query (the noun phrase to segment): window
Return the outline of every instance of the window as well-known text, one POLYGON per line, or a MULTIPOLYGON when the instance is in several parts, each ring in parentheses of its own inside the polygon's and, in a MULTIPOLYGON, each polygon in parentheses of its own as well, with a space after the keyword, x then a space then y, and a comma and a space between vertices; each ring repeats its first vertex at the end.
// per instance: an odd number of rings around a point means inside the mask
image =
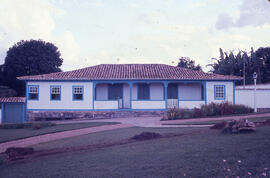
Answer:
POLYGON ((61 86, 51 86, 51 91, 50 89, 51 95, 51 100, 61 100, 61 86))
POLYGON ((225 98, 225 86, 223 85, 216 85, 214 86, 215 94, 215 99, 220 100, 224 100, 225 98))
POLYGON ((141 100, 149 100, 150 98, 149 84, 138 84, 138 99, 141 100))
POLYGON ((38 100, 39 94, 39 87, 37 86, 28 86, 28 99, 31 100, 38 100))
POLYGON ((83 94, 84 90, 83 92, 83 86, 73 86, 73 100, 83 100, 83 94))
POLYGON ((111 85, 110 83, 108 90, 109 90, 108 93, 109 93, 108 96, 109 100, 116 100, 122 98, 123 98, 123 85, 121 84, 115 84, 111 85))

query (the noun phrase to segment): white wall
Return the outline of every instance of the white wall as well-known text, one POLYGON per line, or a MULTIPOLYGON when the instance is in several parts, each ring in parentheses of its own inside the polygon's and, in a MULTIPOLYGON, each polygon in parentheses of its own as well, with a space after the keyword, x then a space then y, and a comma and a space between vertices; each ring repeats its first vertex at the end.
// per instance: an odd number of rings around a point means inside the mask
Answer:
POLYGON ((130 88, 128 84, 123 84, 123 100, 124 104, 123 102, 124 108, 130 108, 130 88))
POLYGON ((193 109, 194 107, 198 107, 198 109, 201 105, 205 104, 205 101, 179 101, 179 106, 180 108, 184 108, 193 109))
POLYGON ((178 95, 180 100, 201 100, 202 96, 202 91, 201 87, 202 85, 198 83, 199 84, 191 83, 189 84, 178 84, 178 95))
POLYGON ((164 109, 166 108, 165 103, 165 101, 153 101, 148 100, 144 101, 132 101, 132 109, 164 109))
POLYGON ((96 100, 108 100, 108 84, 97 84, 96 87, 96 100))
POLYGON ((150 84, 150 99, 153 100, 164 100, 164 85, 160 83, 152 83, 154 84, 150 84))
MULTIPOLYGON (((153 100, 163 100, 164 98, 164 88, 163 84, 159 83, 150 83, 150 99, 153 100)), ((138 84, 134 83, 136 84, 133 84, 132 93, 132 98, 133 100, 137 100, 138 98, 137 93, 138 95, 138 84)))
POLYGON ((118 109, 118 101, 116 100, 111 100, 107 101, 94 101, 94 109, 118 109))
POLYGON ((60 82, 54 81, 56 82, 28 82, 28 85, 38 85, 39 87, 39 100, 28 100, 27 103, 27 109, 60 109, 58 110, 65 109, 93 109, 92 102, 93 102, 92 95, 92 88, 93 90, 92 82, 60 82), (84 86, 84 93, 83 100, 81 101, 73 101, 72 98, 73 94, 72 93, 72 86, 74 86, 75 85, 80 85, 84 86), (60 85, 61 87, 61 100, 57 101, 58 100, 51 101, 50 98, 50 86, 53 85, 60 85))
POLYGON ((0 125, 2 122, 2 109, 0 109, 0 125))
MULTIPOLYGON (((254 106, 254 90, 252 89, 236 89, 235 94, 235 103, 237 104, 241 104, 249 106, 253 108, 254 106)), ((256 93, 257 103, 257 108, 270 108, 270 89, 257 89, 256 93)))
POLYGON ((216 103, 227 101, 233 103, 233 82, 227 81, 229 82, 210 81, 212 82, 206 82, 207 98, 207 104, 211 103, 212 102, 218 102, 216 103), (225 99, 223 100, 215 100, 214 95, 214 85, 225 85, 225 99))
POLYGON ((138 84, 133 84, 132 89, 132 100, 137 100, 138 96, 137 98, 138 84))

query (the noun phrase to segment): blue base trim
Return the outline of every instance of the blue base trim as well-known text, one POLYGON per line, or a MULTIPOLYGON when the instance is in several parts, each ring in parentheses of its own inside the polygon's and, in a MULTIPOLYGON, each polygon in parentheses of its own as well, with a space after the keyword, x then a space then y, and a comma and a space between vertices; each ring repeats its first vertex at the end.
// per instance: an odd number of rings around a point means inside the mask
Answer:
POLYGON ((95 110, 89 109, 27 109, 27 111, 93 111, 95 110))
POLYGON ((168 109, 94 109, 96 110, 90 109, 29 109, 26 111, 57 111, 55 112, 60 111, 164 111, 168 109))
POLYGON ((206 101, 204 100, 199 100, 193 99, 195 100, 189 99, 179 99, 180 103, 182 101, 206 101))

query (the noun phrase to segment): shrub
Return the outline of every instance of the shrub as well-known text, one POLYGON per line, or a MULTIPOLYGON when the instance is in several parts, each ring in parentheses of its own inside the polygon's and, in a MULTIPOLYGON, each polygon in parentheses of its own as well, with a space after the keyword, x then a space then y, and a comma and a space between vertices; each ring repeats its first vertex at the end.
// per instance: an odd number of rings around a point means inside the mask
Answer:
POLYGON ((221 111, 219 105, 217 103, 213 103, 213 102, 209 104, 205 104, 201 106, 202 117, 203 116, 214 116, 221 115, 221 111))
POLYGON ((193 114, 193 110, 191 109, 182 109, 172 108, 174 109, 169 109, 168 112, 168 119, 170 120, 181 119, 188 118, 192 118, 193 114))
POLYGON ((199 108, 195 107, 192 111, 192 117, 197 118, 198 117, 202 117, 202 110, 199 108))
POLYGON ((252 113, 253 111, 253 109, 247 106, 241 105, 232 104, 228 102, 217 103, 213 103, 212 101, 212 103, 201 105, 201 107, 200 108, 188 109, 179 109, 175 108, 171 109, 167 112, 169 120, 180 119, 190 118, 205 117, 220 116, 238 114, 243 114, 252 113))
POLYGON ((233 106, 233 105, 227 102, 224 102, 219 104, 220 112, 221 115, 229 115, 233 114, 233 108, 232 110, 233 106))
POLYGON ((36 130, 41 128, 41 124, 39 123, 35 123, 31 126, 34 127, 32 128, 36 130))
POLYGON ((244 105, 232 105, 232 114, 238 114, 253 113, 254 111, 254 109, 244 105))

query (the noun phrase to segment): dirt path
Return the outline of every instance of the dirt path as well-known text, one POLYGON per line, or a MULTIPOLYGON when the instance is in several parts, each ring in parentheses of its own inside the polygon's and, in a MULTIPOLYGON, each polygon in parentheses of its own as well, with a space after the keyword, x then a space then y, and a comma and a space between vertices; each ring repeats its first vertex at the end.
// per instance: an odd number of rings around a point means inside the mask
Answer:
POLYGON ((0 144, 0 153, 5 152, 5 150, 9 147, 25 147, 41 143, 57 140, 71 137, 83 135, 93 133, 110 130, 133 127, 133 125, 127 124, 117 124, 113 125, 105 125, 101 126, 93 127, 86 128, 73 130, 60 132, 31 137, 23 139, 11 141, 3 143, 0 144))

